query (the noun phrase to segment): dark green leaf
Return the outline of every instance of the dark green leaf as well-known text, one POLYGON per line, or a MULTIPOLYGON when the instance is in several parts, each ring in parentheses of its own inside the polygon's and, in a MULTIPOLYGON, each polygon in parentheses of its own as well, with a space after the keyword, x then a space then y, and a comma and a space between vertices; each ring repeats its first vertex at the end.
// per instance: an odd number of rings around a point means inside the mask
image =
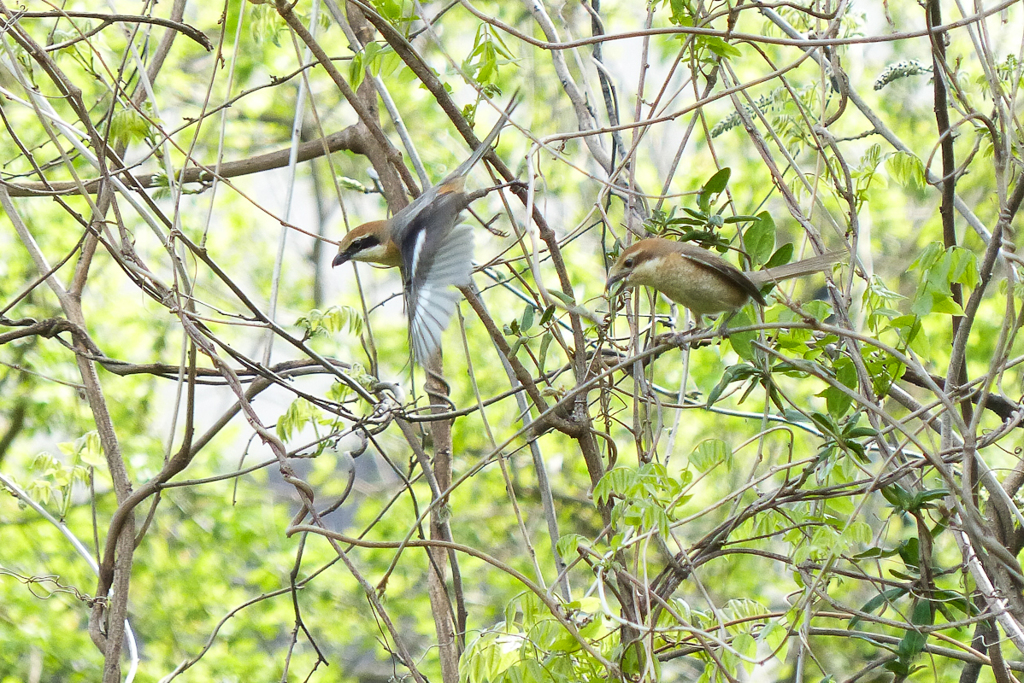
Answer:
POLYGON ((764 264, 766 268, 771 268, 787 264, 792 260, 794 252, 794 247, 792 243, 786 243, 779 247, 767 262, 764 264))
POLYGON ((757 220, 747 229, 743 236, 743 243, 747 253, 755 265, 759 265, 768 261, 774 248, 776 236, 776 226, 771 216, 766 212, 762 212, 757 216, 757 220))
POLYGON ((748 215, 737 215, 733 216, 726 217, 722 220, 726 224, 732 224, 748 222, 754 221, 758 220, 758 216, 748 215))
POLYGON ((744 380, 752 376, 759 374, 754 367, 746 363, 741 363, 727 368, 719 382, 709 394, 706 404, 709 407, 715 403, 728 385, 735 382, 744 380))
MULTIPOLYGON (((898 587, 888 589, 873 597, 862 605, 859 611, 864 613, 871 614, 889 604, 894 602, 899 598, 906 594, 907 590, 903 588, 898 587)), ((853 630, 861 620, 859 616, 854 616, 848 625, 848 630, 853 630)))
POLYGON ((539 324, 542 326, 546 325, 552 318, 554 314, 556 306, 553 303, 545 308, 540 320, 539 324))
MULTIPOLYGON (((757 331, 748 331, 750 332, 730 333, 728 337, 730 343, 738 355, 745 360, 753 360, 755 356, 754 352, 753 343, 757 336, 757 331)), ((752 325, 753 321, 745 309, 735 314, 730 321, 730 326, 738 328, 752 325)))
POLYGON ((712 197, 723 192, 727 186, 731 173, 731 169, 727 167, 719 170, 704 184, 698 196, 698 205, 705 213, 709 212, 712 197))

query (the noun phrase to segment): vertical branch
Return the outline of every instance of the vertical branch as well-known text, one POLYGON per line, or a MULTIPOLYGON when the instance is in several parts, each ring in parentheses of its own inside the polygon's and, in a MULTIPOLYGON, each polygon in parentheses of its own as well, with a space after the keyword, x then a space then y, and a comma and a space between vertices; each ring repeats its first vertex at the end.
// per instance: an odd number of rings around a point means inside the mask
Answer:
MULTIPOLYGON (((134 548, 134 518, 128 518, 117 534, 117 557, 113 570, 113 580, 107 581, 101 575, 96 596, 107 597, 107 601, 97 601, 90 616, 90 634, 96 644, 104 653, 103 683, 116 683, 120 678, 120 657, 127 613, 130 575, 134 548)), ((85 389, 85 395, 91 411, 119 505, 131 494, 132 485, 126 469, 117 435, 94 364, 87 356, 92 355, 77 334, 74 341, 75 358, 85 389)), ((56 295, 68 320, 84 331, 86 326, 79 297, 68 294, 57 280, 40 249, 10 199, 5 186, 0 185, 0 203, 41 274, 48 274, 47 282, 56 295)))
MULTIPOLYGON (((454 553, 443 548, 436 547, 426 549, 431 561, 428 570, 428 592, 437 635, 443 683, 457 683, 459 679, 458 668, 459 657, 465 645, 465 632, 467 615, 461 589, 461 580, 457 580, 457 625, 452 623, 450 603, 445 586, 449 557, 454 579, 460 576, 454 553)), ((428 423, 434 452, 432 464, 423 462, 422 467, 432 467, 434 478, 440 491, 446 491, 452 484, 452 421, 448 419, 435 419, 428 423)), ((444 380, 443 360, 439 350, 426 366, 426 390, 433 414, 444 412, 450 404, 448 383, 444 380)), ((454 541, 447 520, 450 515, 449 500, 445 497, 432 507, 430 521, 430 536, 432 540, 454 541)))
MULTIPOLYGON (((954 218, 954 204, 956 180, 956 167, 954 149, 954 138, 950 125, 945 77, 946 45, 947 36, 945 32, 934 30, 942 24, 941 5, 940 0, 927 0, 926 15, 932 49, 933 71, 933 108, 938 132, 942 163, 940 215, 942 223, 943 246, 947 250, 957 246, 954 218)), ((958 375, 947 378, 946 391, 952 390, 953 385, 965 385, 968 380, 965 364, 960 363, 958 375)), ((952 298, 958 305, 963 306, 962 284, 954 282, 950 285, 952 298)), ((972 409, 970 402, 962 402, 961 407, 964 423, 971 424, 972 409)), ((952 332, 954 338, 963 320, 963 316, 953 316, 951 320, 952 332)), ((970 477, 972 484, 977 481, 977 464, 970 467, 970 477)))

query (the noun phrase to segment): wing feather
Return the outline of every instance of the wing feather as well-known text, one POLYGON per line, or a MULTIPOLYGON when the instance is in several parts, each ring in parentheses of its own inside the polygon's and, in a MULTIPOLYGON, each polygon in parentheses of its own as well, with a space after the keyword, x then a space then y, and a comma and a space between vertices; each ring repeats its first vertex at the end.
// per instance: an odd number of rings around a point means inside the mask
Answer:
MULTIPOLYGON (((470 226, 460 225, 449 229, 445 235, 426 234, 424 239, 413 240, 420 245, 415 251, 415 270, 406 274, 410 334, 414 351, 419 362, 426 362, 440 345, 442 333, 449 323, 461 295, 453 287, 468 285, 471 281, 473 252, 473 235, 470 226)), ((436 226, 443 223, 432 223, 436 226)))
POLYGON ((745 274, 730 263, 706 249, 687 242, 681 242, 676 245, 677 251, 685 257, 729 280, 759 304, 765 305, 765 301, 758 286, 745 274))

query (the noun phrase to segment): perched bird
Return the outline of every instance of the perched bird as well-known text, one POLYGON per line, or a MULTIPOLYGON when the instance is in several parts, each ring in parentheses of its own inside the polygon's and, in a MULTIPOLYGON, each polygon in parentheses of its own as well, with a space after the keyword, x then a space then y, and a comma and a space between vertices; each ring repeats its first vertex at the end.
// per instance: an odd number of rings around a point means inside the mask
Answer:
POLYGON ((610 270, 605 289, 623 281, 627 287, 643 285, 659 290, 669 298, 688 309, 695 315, 699 327, 702 316, 739 309, 751 299, 762 305, 766 303, 759 290, 767 284, 824 271, 841 259, 841 252, 831 252, 782 266, 758 271, 741 271, 722 258, 693 243, 675 241, 663 238, 646 238, 635 243, 624 250, 610 270))
POLYGON ((341 241, 332 266, 338 266, 352 260, 372 263, 388 267, 398 266, 402 271, 410 336, 416 359, 425 364, 440 344, 441 335, 454 312, 459 295, 453 287, 470 285, 471 280, 473 249, 472 228, 456 224, 460 214, 469 204, 470 198, 464 191, 466 175, 490 148, 519 101, 514 96, 499 120, 470 157, 440 183, 426 190, 416 199, 389 219, 369 222, 354 228, 341 241))

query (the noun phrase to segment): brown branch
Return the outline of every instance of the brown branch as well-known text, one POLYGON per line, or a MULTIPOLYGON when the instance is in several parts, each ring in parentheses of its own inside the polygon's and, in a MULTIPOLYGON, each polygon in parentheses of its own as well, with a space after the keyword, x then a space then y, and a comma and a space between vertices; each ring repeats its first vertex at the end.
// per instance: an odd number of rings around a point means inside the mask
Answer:
MULTIPOLYGON (((1022 409, 1021 405, 1000 395, 990 394, 984 398, 984 407, 997 415, 1004 421, 1012 418, 1022 409)), ((903 374, 900 379, 921 388, 928 389, 930 385, 925 380, 916 368, 905 368, 903 374)), ((971 403, 978 405, 983 397, 976 389, 970 396, 971 403)), ((945 379, 938 375, 930 374, 930 380, 941 387, 945 379)), ((959 389, 966 389, 966 387, 959 387, 959 389)))
POLYGON ((209 51, 213 49, 213 44, 202 31, 187 24, 162 18, 142 15, 118 14, 110 14, 91 12, 57 10, 42 12, 15 12, 14 17, 15 21, 24 18, 79 18, 99 20, 105 24, 122 23, 151 24, 161 26, 182 33, 209 51))
POLYGON ((416 183, 410 172, 401 161, 401 154, 390 142, 379 126, 376 105, 376 95, 371 96, 366 103, 355 93, 334 65, 330 58, 294 13, 292 4, 283 0, 275 0, 276 9, 282 18, 316 58, 356 113, 365 132, 375 141, 377 145, 365 145, 365 152, 378 174, 389 205, 393 211, 400 210, 407 202, 401 183, 415 191, 416 183))
MULTIPOLYGON (((212 166, 200 165, 187 168, 177 173, 174 180, 181 183, 210 182, 216 177, 222 179, 248 175, 287 166, 289 162, 290 147, 248 158, 221 163, 220 172, 215 174, 212 166)), ((322 138, 301 143, 297 148, 297 160, 301 162, 320 157, 335 151, 346 151, 365 155, 365 138, 354 125, 345 129, 322 138)), ((57 182, 5 183, 11 197, 70 195, 79 194, 79 185, 72 181, 57 182)), ((133 184, 141 188, 149 188, 166 185, 166 176, 158 174, 133 175, 133 184)), ((89 193, 96 193, 103 182, 97 179, 83 183, 89 193)))
POLYGON ((33 336, 41 336, 47 338, 51 338, 62 332, 70 332, 75 335, 83 332, 80 328, 67 320, 62 318, 51 318, 40 321, 32 319, 25 319, 13 320, 0 317, 0 326, 18 327, 22 328, 9 332, 0 334, 0 345, 5 344, 23 338, 33 336))

